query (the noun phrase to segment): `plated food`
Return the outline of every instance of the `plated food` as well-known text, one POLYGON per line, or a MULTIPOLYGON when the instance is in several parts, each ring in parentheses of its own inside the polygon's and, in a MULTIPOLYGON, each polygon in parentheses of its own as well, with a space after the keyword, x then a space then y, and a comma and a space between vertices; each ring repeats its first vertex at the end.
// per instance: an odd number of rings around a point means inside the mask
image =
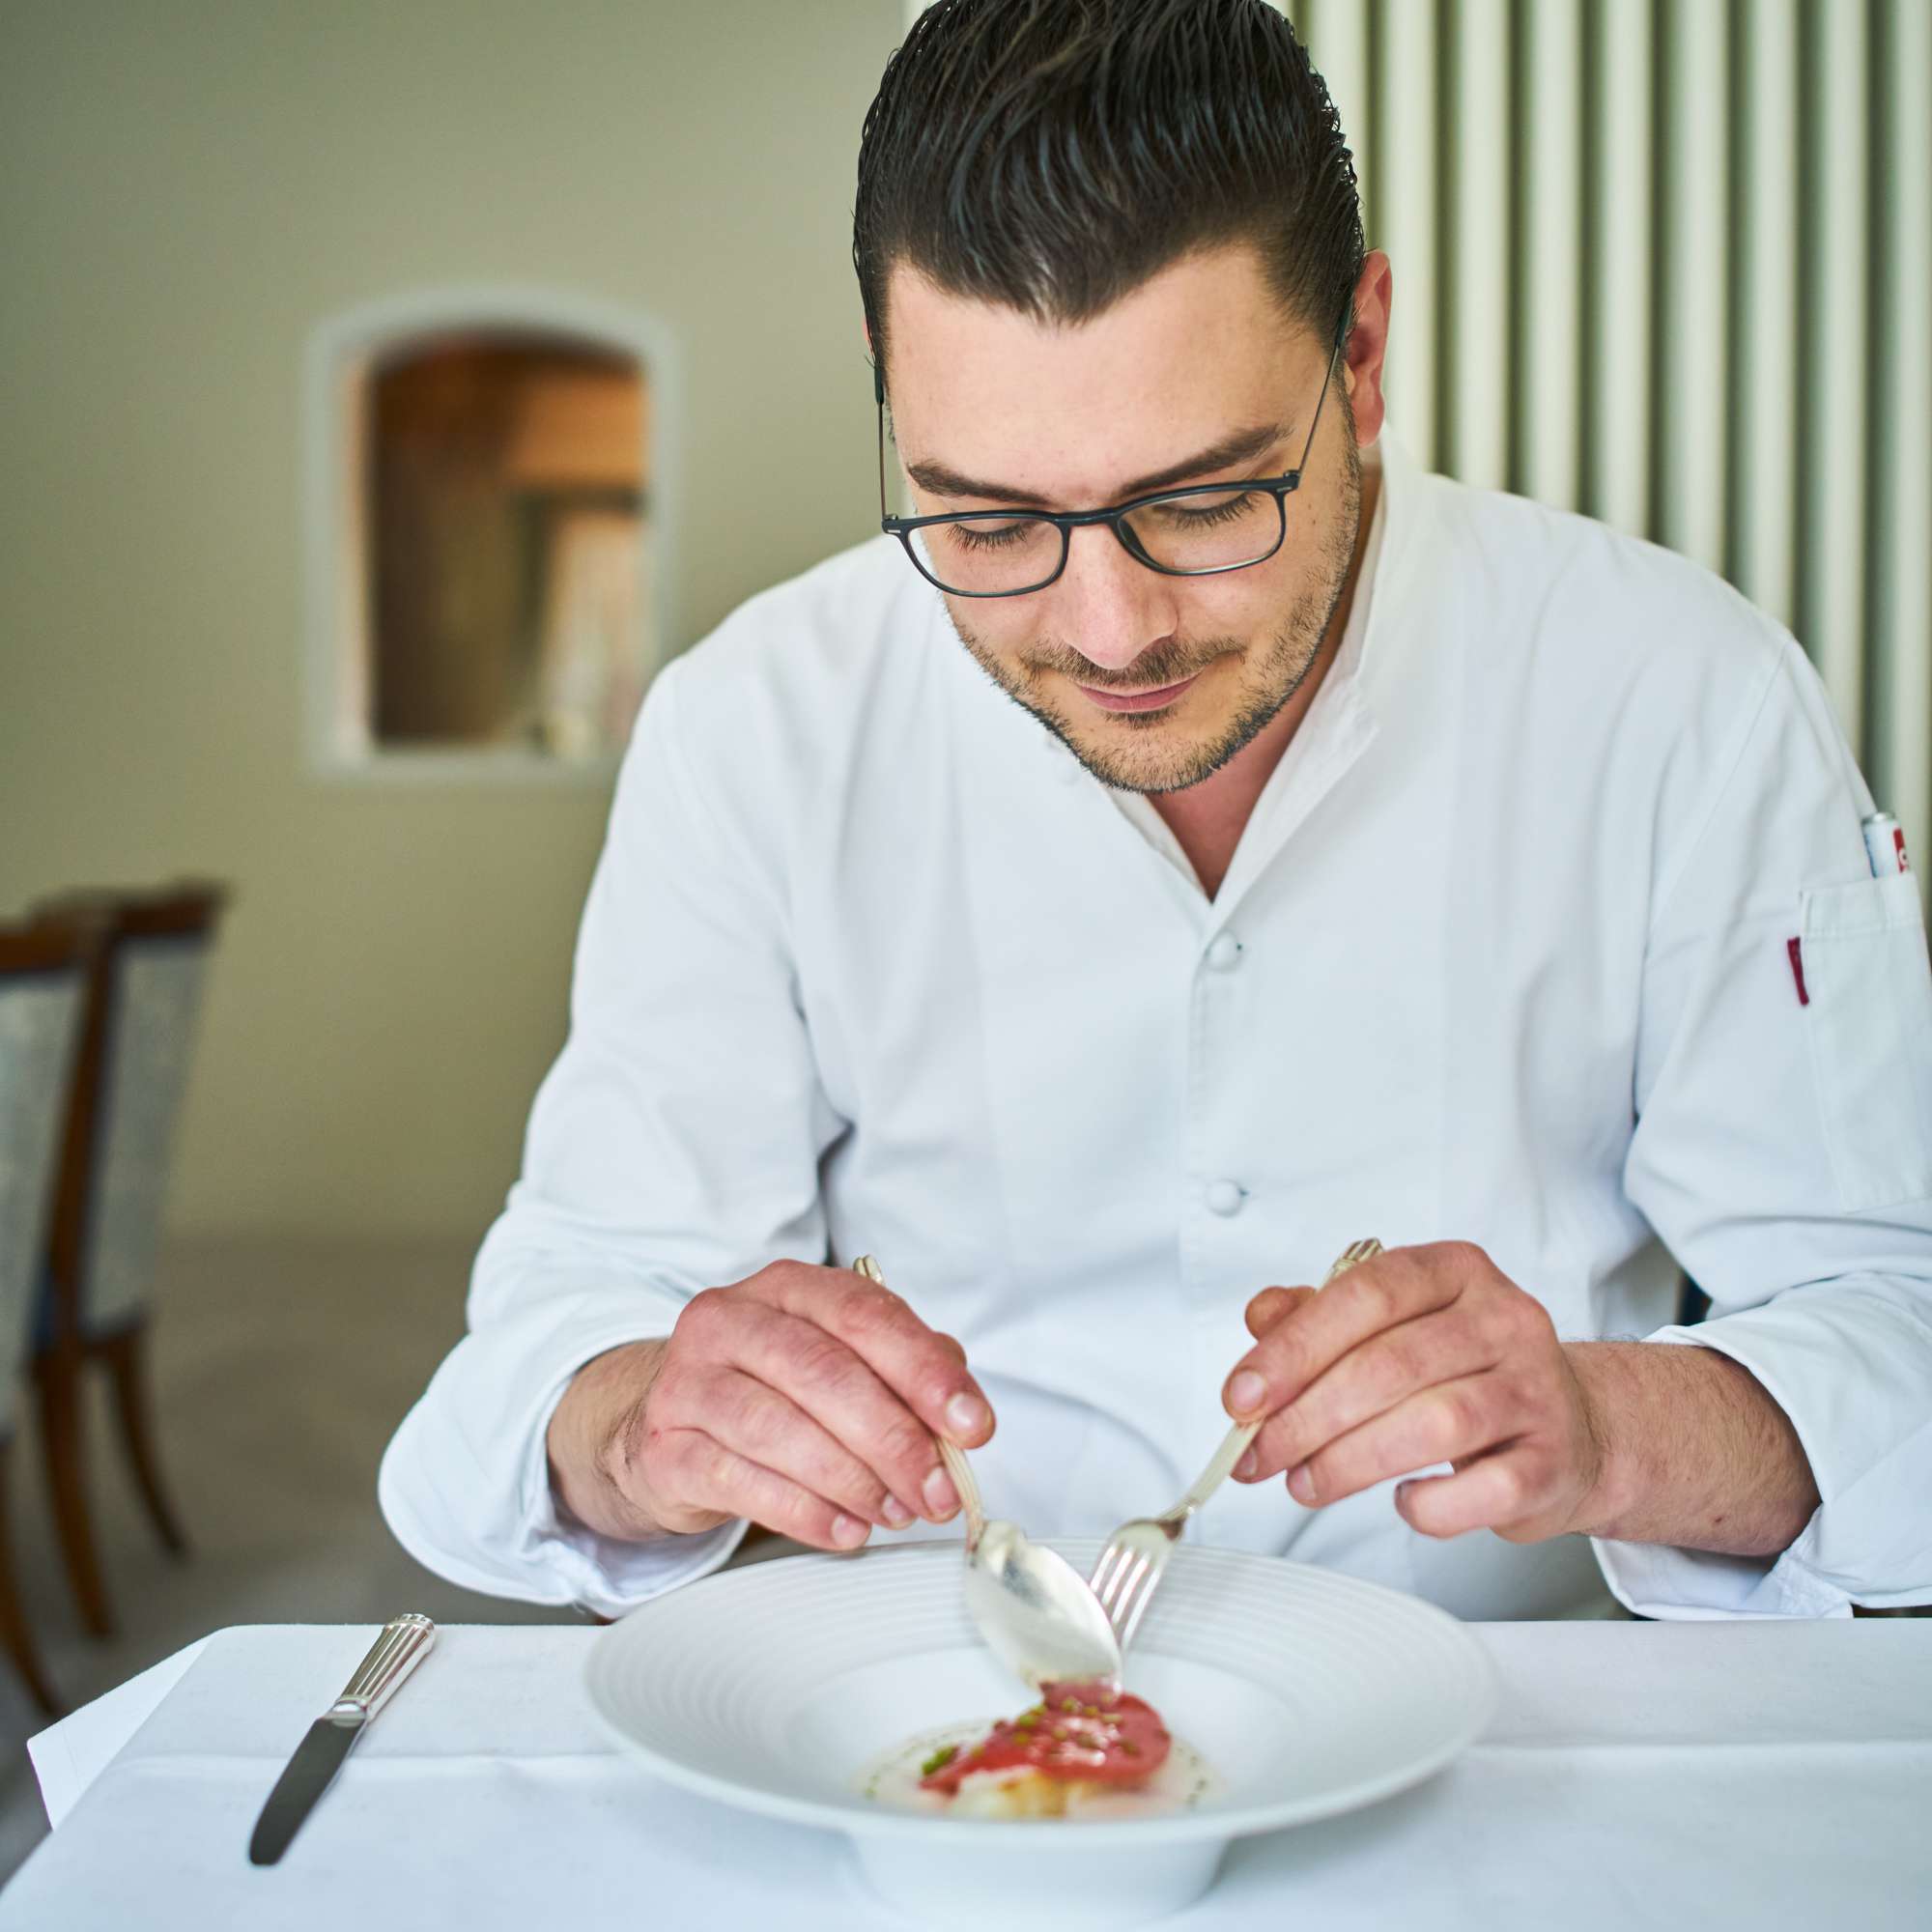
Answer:
POLYGON ((860 1775, 865 1797, 899 1808, 973 1819, 1098 1819, 1156 1815, 1197 1804, 1219 1785, 1196 1750, 1176 1741, 1151 1704, 1104 1683, 1044 1683, 1039 1700, 1013 1719, 950 1727, 948 1733, 923 1733, 886 1753, 860 1775))
MULTIPOLYGON (((1436 1606, 1358 1577, 1271 1555, 1181 1544, 1136 1641, 1130 1688, 1173 1727, 1168 1758, 1144 1792, 1104 1791, 1093 1803, 1128 1807, 1114 1815, 956 1817, 944 1791, 922 1789, 925 1763, 950 1743, 968 1755, 1023 1701, 987 1652, 960 1598, 957 1543, 931 1540, 847 1556, 807 1555, 727 1570, 654 1598, 595 1637, 585 1665, 589 1706, 643 1769, 696 1797, 849 1837, 858 1868, 898 1922, 948 1932, 1122 1932, 1183 1909, 1208 1887, 1231 1842, 1372 1805, 1441 1770, 1490 1723, 1498 1694, 1489 1652, 1466 1626, 1436 1606), (1212 1768, 1212 1782, 1191 1803, 1191 1744, 1212 1768), (853 1774, 876 1766, 872 1796, 853 1774), (1162 1780, 1184 1780, 1165 1801, 1162 1780)), ((1081 1575, 1090 1575, 1102 1547, 1099 1538, 1052 1542, 1081 1575)))

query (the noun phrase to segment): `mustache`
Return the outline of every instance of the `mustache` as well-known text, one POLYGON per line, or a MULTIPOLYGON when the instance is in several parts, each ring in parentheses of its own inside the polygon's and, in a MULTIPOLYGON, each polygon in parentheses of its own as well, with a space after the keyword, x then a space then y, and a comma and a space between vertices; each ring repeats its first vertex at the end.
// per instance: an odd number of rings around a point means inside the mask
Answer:
POLYGON ((1099 668, 1074 649, 1049 644, 1027 649, 1020 660, 1030 673, 1055 671, 1078 683, 1099 691, 1147 691, 1180 683, 1227 654, 1240 650, 1237 640, 1227 639, 1192 646, 1177 639, 1150 646, 1131 666, 1115 670, 1099 668))

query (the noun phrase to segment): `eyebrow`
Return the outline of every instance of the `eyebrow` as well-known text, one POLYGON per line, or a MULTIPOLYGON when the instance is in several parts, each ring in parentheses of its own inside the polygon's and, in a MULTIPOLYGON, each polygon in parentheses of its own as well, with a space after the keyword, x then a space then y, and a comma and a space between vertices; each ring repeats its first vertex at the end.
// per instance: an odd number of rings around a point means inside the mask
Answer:
MULTIPOLYGON (((1205 474, 1246 463, 1286 439, 1293 429, 1293 424, 1260 425, 1236 431, 1176 465, 1127 483, 1112 500, 1125 501, 1205 474)), ((907 464, 907 472, 914 482, 932 494, 949 497, 976 497, 1016 506, 1049 508, 1049 499, 1013 487, 968 478, 940 462, 922 461, 907 464)))

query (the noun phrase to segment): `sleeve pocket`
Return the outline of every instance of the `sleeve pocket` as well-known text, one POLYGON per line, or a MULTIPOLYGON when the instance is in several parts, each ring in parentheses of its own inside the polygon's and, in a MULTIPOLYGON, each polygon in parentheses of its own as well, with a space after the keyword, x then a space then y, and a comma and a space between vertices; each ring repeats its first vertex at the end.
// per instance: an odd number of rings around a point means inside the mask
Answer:
POLYGON ((1897 874, 1802 893, 1802 949, 1811 1063, 1840 1208, 1852 1212, 1932 1196, 1932 989, 1923 915, 1915 875, 1897 874))

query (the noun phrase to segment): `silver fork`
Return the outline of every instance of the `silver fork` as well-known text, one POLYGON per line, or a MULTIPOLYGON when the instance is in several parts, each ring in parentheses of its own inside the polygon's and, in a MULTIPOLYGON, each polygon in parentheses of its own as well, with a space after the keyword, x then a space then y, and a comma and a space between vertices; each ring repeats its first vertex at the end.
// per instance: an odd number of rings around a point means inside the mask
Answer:
MULTIPOLYGON (((1258 1422, 1235 1425, 1202 1474, 1173 1506, 1157 1516, 1127 1520, 1114 1532, 1091 1574, 1090 1584, 1113 1627, 1122 1654, 1130 1644, 1187 1520, 1224 1481, 1252 1443, 1262 1425, 1258 1422)), ((1335 1262, 1321 1285, 1382 1251, 1380 1241, 1371 1238, 1351 1243, 1335 1262)))

